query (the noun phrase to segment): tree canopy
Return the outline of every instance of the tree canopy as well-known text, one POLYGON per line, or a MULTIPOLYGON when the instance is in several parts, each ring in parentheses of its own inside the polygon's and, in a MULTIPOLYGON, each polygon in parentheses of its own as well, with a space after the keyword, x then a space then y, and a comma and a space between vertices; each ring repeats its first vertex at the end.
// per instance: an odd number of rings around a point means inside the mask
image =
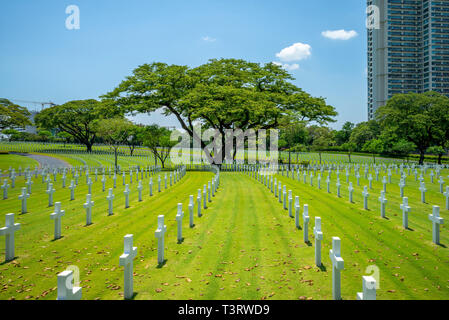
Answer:
POLYGON ((386 105, 377 109, 377 118, 383 130, 388 130, 400 138, 413 143, 419 151, 420 155, 419 163, 423 163, 425 154, 428 148, 434 144, 439 145, 444 145, 447 141, 447 135, 449 120, 449 98, 436 92, 428 92, 421 94, 415 93, 399 94, 394 96, 388 100, 386 105))
POLYGON ((27 108, 18 105, 13 103, 7 99, 0 98, 0 131, 10 128, 10 129, 19 128, 23 128, 28 125, 32 124, 29 118, 30 114, 27 108))
MULTIPOLYGON (((281 122, 313 121, 323 124, 332 121, 337 114, 334 108, 326 103, 324 98, 314 97, 292 84, 293 77, 281 67, 271 63, 263 65, 236 59, 212 60, 196 68, 158 63, 146 64, 139 67, 115 89, 102 97, 111 100, 125 112, 151 112, 162 108, 164 115, 175 115, 182 127, 194 139, 199 140, 194 131, 194 122, 198 122, 207 128, 217 129, 222 137, 222 146, 220 159, 224 159, 226 129, 240 129, 244 132, 249 129, 266 129, 277 128, 281 122)), ((201 147, 205 148, 205 143, 201 141, 201 147)))
POLYGON ((61 131, 69 133, 76 141, 85 145, 89 153, 96 138, 96 121, 103 119, 112 118, 122 114, 118 108, 112 106, 93 99, 88 100, 83 100, 71 101, 64 104, 51 107, 43 110, 36 116, 35 121, 40 127, 48 129, 57 129, 61 131))

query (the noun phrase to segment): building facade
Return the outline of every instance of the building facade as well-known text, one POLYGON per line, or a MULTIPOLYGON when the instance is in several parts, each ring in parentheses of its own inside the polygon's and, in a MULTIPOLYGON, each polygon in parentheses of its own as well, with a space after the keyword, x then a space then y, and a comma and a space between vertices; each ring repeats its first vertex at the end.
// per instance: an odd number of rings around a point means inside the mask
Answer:
POLYGON ((449 0, 367 0, 369 25, 368 30, 368 120, 374 119, 376 108, 384 105, 395 94, 412 92, 421 93, 428 91, 436 91, 449 96, 449 0))

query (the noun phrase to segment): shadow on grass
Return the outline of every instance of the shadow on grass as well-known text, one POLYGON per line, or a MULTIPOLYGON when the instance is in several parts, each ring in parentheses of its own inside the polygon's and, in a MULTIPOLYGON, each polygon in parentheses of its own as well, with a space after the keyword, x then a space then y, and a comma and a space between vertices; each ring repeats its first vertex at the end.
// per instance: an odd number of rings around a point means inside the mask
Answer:
POLYGON ((447 248, 447 246, 443 244, 440 243, 440 244, 437 245, 443 248, 447 248))
POLYGON ((184 238, 182 238, 182 239, 177 241, 177 244, 182 244, 184 242, 184 238))
POLYGON ((327 269, 325 265, 321 264, 321 266, 319 268, 321 272, 327 272, 327 269))
POLYGON ((59 237, 60 238, 50 240, 50 242, 54 242, 60 240, 64 238, 64 236, 63 236, 59 237))
POLYGON ((12 262, 18 258, 16 257, 13 258, 13 259, 6 261, 1 262, 0 265, 1 266, 5 265, 12 262))
POLYGON ((160 269, 161 268, 166 264, 167 260, 168 259, 164 259, 164 261, 163 262, 158 264, 156 268, 160 269))
POLYGON ((134 300, 138 294, 137 292, 134 292, 131 298, 127 299, 124 300, 134 300))
POLYGON ((306 242, 307 246, 311 247, 312 245, 313 244, 309 241, 306 242))

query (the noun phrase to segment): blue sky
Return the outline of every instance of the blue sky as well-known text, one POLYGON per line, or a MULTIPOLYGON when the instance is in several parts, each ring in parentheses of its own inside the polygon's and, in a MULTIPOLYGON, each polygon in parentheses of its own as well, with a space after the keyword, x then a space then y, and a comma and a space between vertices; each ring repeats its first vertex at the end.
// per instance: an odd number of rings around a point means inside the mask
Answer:
MULTIPOLYGON (((338 128, 346 121, 359 122, 366 120, 366 57, 365 2, 358 0, 281 0, 275 1, 257 0, 167 0, 163 1, 143 0, 118 1, 108 0, 17 0, 0 3, 0 97, 34 101, 52 101, 59 104, 71 100, 95 98, 111 90, 116 86, 139 65, 155 61, 193 66, 205 63, 212 58, 239 58, 262 63, 275 61, 288 65, 297 85, 313 95, 325 97, 339 112, 338 121, 333 127, 338 128), (68 5, 77 5, 80 10, 80 30, 68 30, 64 24, 68 16, 65 12, 68 5), (323 36, 322 32, 336 30, 355 31, 357 35, 347 40, 336 40, 323 36)), ((137 117, 139 121, 147 123, 157 122, 164 125, 179 125, 175 119, 167 119, 159 115, 137 117)), ((39 107, 30 104, 31 109, 39 107)))

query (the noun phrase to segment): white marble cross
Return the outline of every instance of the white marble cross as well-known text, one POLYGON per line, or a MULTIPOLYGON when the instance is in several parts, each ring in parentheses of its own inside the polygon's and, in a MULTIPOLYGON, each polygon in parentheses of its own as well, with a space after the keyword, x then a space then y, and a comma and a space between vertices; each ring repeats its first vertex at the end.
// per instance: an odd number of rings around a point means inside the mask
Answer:
POLYGON ((334 300, 341 300, 341 272, 344 268, 344 261, 341 256, 341 241, 339 237, 332 237, 332 248, 329 253, 332 264, 332 295, 334 300))
POLYGON ((167 189, 167 173, 165 173, 164 182, 164 189, 167 189))
POLYGON ((134 294, 133 287, 133 261, 137 254, 137 247, 133 247, 133 234, 129 234, 124 237, 124 253, 120 256, 119 261, 119 265, 124 267, 124 299, 132 299, 134 294))
POLYGON ((161 192, 161 178, 159 174, 158 179, 158 192, 161 192))
POLYGON ((446 202, 446 210, 449 210, 449 186, 446 187, 446 192, 442 194, 445 196, 446 202))
POLYGON ((190 195, 189 198, 189 206, 188 204, 189 212, 189 224, 190 228, 193 228, 194 226, 194 202, 193 195, 190 195))
POLYGON ((0 229, 0 236, 5 236, 5 261, 7 262, 13 260, 15 257, 15 232, 20 229, 20 224, 18 223, 14 223, 14 213, 10 213, 5 215, 5 227, 1 228, 0 229))
POLYGON ((176 219, 177 223, 177 237, 178 243, 181 243, 183 241, 182 232, 182 221, 184 214, 184 213, 182 210, 182 203, 178 203, 176 219))
POLYGON ((381 217, 384 218, 386 217, 386 212, 385 208, 388 201, 385 197, 385 192, 383 191, 381 191, 381 194, 379 198, 381 213, 381 217))
POLYGON ((117 176, 115 172, 113 178, 113 187, 115 190, 117 183, 116 185, 117 180, 117 176))
POLYGON ((314 177, 312 171, 310 174, 310 186, 314 187, 313 186, 313 179, 314 177))
POLYGON ((167 228, 165 224, 164 226, 164 216, 159 214, 158 219, 158 227, 156 231, 155 232, 155 236, 158 240, 158 264, 160 265, 164 263, 164 239, 167 228))
POLYGON ((433 225, 432 236, 433 242, 436 244, 440 244, 440 225, 444 223, 444 219, 440 216, 440 207, 438 206, 433 206, 433 213, 431 216, 429 213, 429 220, 431 220, 433 225))
POLYGON ((356 174, 357 186, 360 186, 360 174, 357 172, 356 174))
POLYGON ((400 197, 403 198, 404 196, 404 192, 405 182, 404 178, 401 178, 399 185, 400 189, 400 197))
POLYGON ((7 179, 4 179, 4 182, 2 186, 1 185, 1 189, 3 189, 3 200, 9 199, 8 198, 8 188, 10 188, 10 184, 9 186, 7 179))
POLYGON ((125 194, 125 209, 128 208, 129 208, 129 199, 130 191, 129 186, 127 183, 125 186, 124 196, 125 194))
POLYGON ((105 175, 103 174, 101 181, 102 185, 102 192, 103 192, 105 191, 105 187, 106 179, 105 175))
POLYGON ((313 230, 313 231, 315 238, 315 260, 316 266, 320 267, 322 263, 321 262, 321 242, 323 239, 323 234, 321 226, 321 218, 319 217, 315 217, 315 226, 313 230))
POLYGON ((308 212, 308 204, 304 204, 303 215, 303 224, 304 228, 303 232, 304 242, 307 243, 309 242, 308 233, 308 226, 310 219, 308 212))
POLYGON ((203 198, 202 196, 203 202, 203 208, 206 209, 207 209, 207 188, 205 184, 203 186, 203 198))
POLYGON ((58 274, 57 279, 57 300, 81 300, 82 296, 82 288, 73 286, 73 270, 67 270, 58 274))
POLYGON ((201 189, 198 189, 197 202, 197 213, 198 217, 199 217, 203 216, 201 214, 201 189))
POLYGON ((376 281, 374 277, 370 276, 363 276, 362 280, 363 282, 363 292, 357 293, 357 300, 376 300, 376 281))
POLYGON ((353 182, 350 182, 348 187, 349 195, 349 202, 352 203, 353 201, 353 193, 354 189, 352 183, 353 182))
POLYGON ((364 201, 364 210, 368 210, 368 201, 369 195, 367 186, 364 186, 364 192, 363 190, 362 194, 364 201))
POLYGON ((113 189, 111 188, 109 188, 108 192, 108 196, 106 198, 108 202, 108 215, 113 215, 113 201, 115 197, 115 195, 113 193, 113 189))
POLYGON ((288 193, 288 203, 289 217, 293 218, 293 214, 292 209, 293 201, 292 190, 289 190, 288 193))
POLYGON ((286 185, 284 185, 283 188, 283 206, 284 210, 287 210, 287 194, 286 185))
POLYGON ((337 184, 336 182, 337 192, 337 197, 340 198, 340 194, 341 186, 340 180, 341 179, 337 178, 337 184))
POLYGON ((53 184, 51 183, 50 182, 49 187, 46 191, 46 192, 48 195, 48 205, 49 207, 53 206, 53 194, 54 194, 56 190, 53 188, 53 184))
POLYGON ((430 174, 431 182, 433 185, 434 181, 434 174, 433 169, 430 174))
POLYGON ((86 210, 86 225, 88 226, 92 224, 92 208, 94 205, 94 201, 91 201, 91 194, 87 194, 86 197, 86 204, 85 202, 83 206, 86 210))
POLYGON ((27 200, 30 196, 27 192, 27 188, 25 187, 24 186, 21 190, 21 195, 19 195, 18 199, 21 200, 21 212, 22 214, 27 212, 27 200))
POLYGON ((55 212, 53 212, 50 216, 51 219, 54 220, 54 239, 56 240, 61 238, 61 217, 65 215, 65 211, 63 210, 61 210, 61 202, 56 202, 55 205, 55 212))
POLYGON ((149 195, 152 196, 153 196, 153 181, 152 177, 150 177, 149 188, 149 195))
POLYGON ((438 182, 439 182, 440 189, 440 193, 443 193, 444 185, 444 180, 442 176, 440 176, 440 178, 438 182))
POLYGON ((124 186, 126 183, 126 174, 123 170, 122 177, 122 185, 124 186))
POLYGON ((92 185, 93 183, 91 178, 89 177, 87 182, 88 190, 88 194, 92 194, 92 185))
POLYGON ((382 185, 383 183, 383 190, 386 194, 387 192, 387 180, 385 176, 383 176, 382 185))
POLYGON ((138 188, 137 186, 138 192, 138 201, 141 202, 142 200, 142 192, 143 188, 142 184, 142 180, 140 180, 138 184, 138 188))
POLYGON ((369 187, 371 191, 373 189, 372 184, 373 179, 371 174, 370 173, 368 179, 369 183, 369 187))
POLYGON ((317 181, 317 186, 320 191, 321 188, 321 174, 318 174, 317 181))
POLYGON ((207 187, 208 195, 208 202, 211 202, 211 185, 209 180, 207 187))
POLYGON ((403 202, 400 206, 401 211, 402 209, 403 217, 403 227, 404 229, 408 229, 408 215, 411 211, 411 207, 408 204, 408 199, 407 197, 403 197, 403 202))
POLYGON ((70 200, 73 201, 75 199, 74 194, 74 193, 76 186, 74 180, 71 180, 71 185, 69 186, 70 192, 70 200))
POLYGON ((422 203, 426 203, 425 196, 427 190, 425 186, 425 183, 423 182, 420 183, 420 187, 419 189, 421 192, 421 199, 422 203))
POLYGON ((297 229, 301 228, 300 227, 300 207, 299 196, 295 196, 295 224, 297 229))
POLYGON ((32 182, 31 177, 29 177, 25 184, 27 188, 27 192, 30 194, 31 194, 33 181, 32 182))

